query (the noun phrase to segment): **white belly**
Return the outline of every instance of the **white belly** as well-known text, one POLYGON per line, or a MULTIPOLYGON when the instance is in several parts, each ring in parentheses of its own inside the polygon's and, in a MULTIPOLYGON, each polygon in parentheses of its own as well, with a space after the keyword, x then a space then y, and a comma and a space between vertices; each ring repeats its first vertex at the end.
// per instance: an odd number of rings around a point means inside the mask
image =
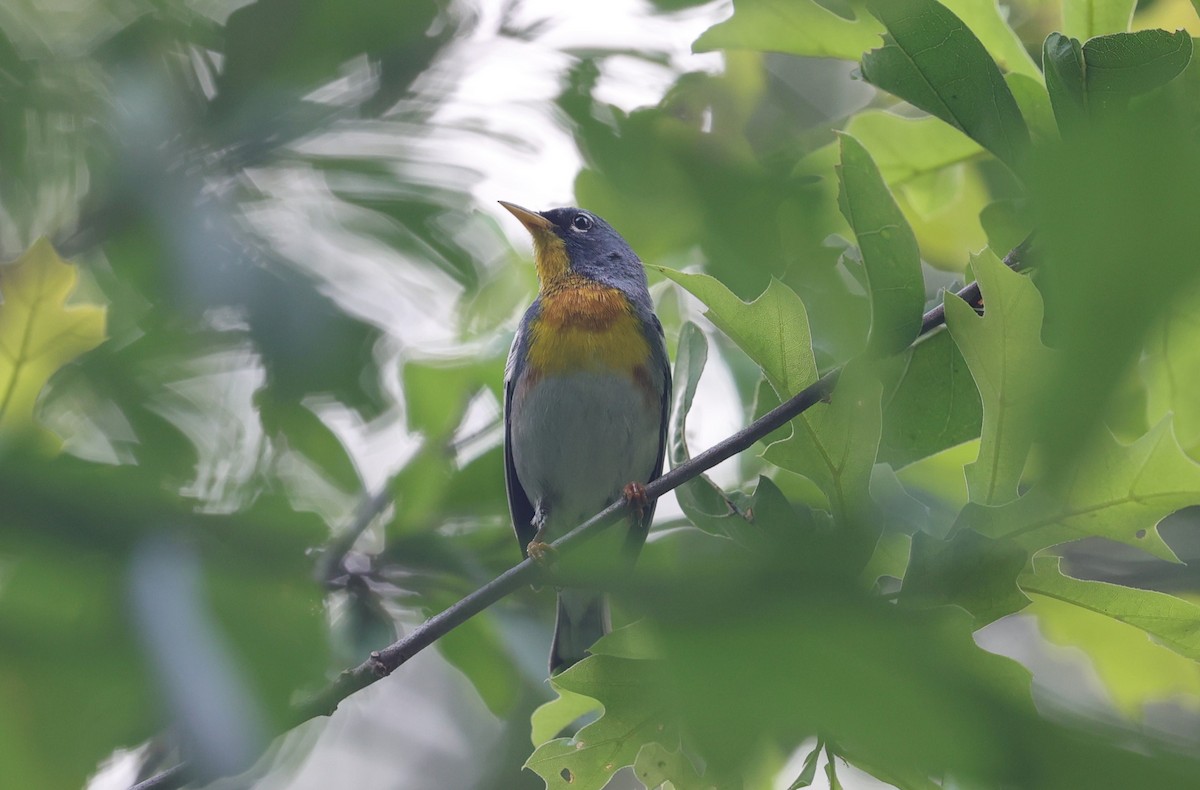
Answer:
POLYGON ((647 482, 656 465, 660 441, 661 410, 658 403, 648 404, 645 393, 625 376, 582 372, 544 378, 529 389, 514 407, 510 425, 513 459, 518 478, 535 508, 540 502, 547 512, 552 537, 602 509, 620 496, 625 485, 631 481, 647 482))

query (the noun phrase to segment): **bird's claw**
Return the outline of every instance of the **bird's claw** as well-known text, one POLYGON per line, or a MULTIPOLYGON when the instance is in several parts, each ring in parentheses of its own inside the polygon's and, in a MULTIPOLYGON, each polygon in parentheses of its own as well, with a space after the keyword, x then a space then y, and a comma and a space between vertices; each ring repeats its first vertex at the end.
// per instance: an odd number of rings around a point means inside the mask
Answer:
POLYGON ((640 524, 644 521, 649 505, 649 499, 644 484, 635 481, 627 484, 624 488, 622 494, 624 500, 631 510, 636 523, 640 524))
POLYGON ((543 566, 553 562, 558 551, 550 544, 534 538, 527 546, 526 552, 528 557, 536 563, 543 566))

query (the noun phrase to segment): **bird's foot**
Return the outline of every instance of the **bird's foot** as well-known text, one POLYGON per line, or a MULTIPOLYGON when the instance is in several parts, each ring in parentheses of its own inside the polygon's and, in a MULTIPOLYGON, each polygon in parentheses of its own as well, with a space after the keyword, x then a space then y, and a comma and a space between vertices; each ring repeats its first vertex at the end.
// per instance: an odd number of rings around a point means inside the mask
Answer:
POLYGON ((636 481, 628 483, 623 489, 622 494, 624 500, 630 509, 635 523, 639 526, 645 526, 644 522, 649 508, 649 501, 645 485, 636 481))
POLYGON ((543 566, 549 565, 553 562, 557 554, 557 550, 554 546, 535 537, 527 546, 526 551, 528 557, 536 563, 543 566))

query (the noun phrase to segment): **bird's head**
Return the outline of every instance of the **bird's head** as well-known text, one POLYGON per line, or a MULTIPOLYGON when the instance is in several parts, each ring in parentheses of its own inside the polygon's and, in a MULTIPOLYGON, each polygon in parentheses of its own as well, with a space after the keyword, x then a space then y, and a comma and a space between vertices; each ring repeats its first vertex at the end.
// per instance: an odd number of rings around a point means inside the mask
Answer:
POLYGON ((625 239, 604 220, 593 213, 574 207, 555 208, 540 213, 500 200, 501 205, 518 219, 530 233, 533 239, 536 266, 543 290, 556 284, 573 274, 624 290, 646 288, 645 274, 640 260, 625 239))

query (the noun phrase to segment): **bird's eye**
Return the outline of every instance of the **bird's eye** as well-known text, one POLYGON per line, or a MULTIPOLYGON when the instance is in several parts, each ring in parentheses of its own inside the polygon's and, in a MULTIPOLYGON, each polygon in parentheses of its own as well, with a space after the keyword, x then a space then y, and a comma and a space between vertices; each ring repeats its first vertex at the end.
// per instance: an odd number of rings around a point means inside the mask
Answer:
POLYGON ((572 225, 574 229, 583 232, 585 232, 592 228, 593 224, 593 220, 586 214, 577 214, 572 221, 572 225))

